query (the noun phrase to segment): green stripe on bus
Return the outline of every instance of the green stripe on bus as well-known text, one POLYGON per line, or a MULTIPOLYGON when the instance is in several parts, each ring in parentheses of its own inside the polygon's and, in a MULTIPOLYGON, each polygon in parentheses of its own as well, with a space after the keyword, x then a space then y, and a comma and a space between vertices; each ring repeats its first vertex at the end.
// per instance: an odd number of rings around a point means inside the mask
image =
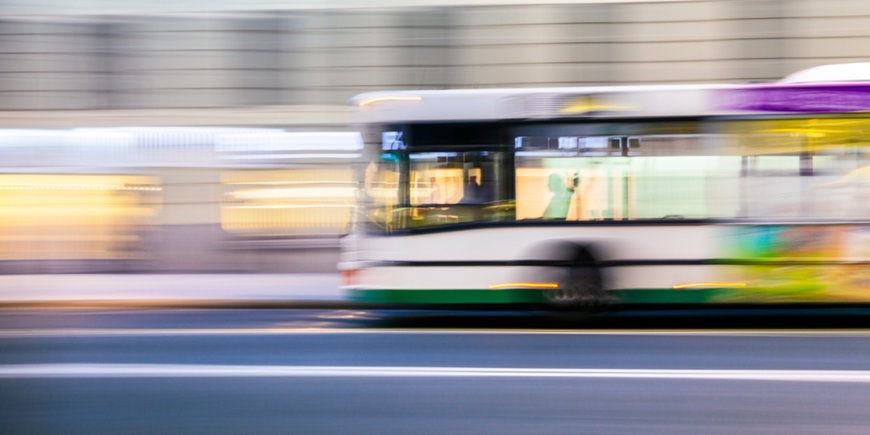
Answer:
MULTIPOLYGON (((547 302, 541 290, 535 289, 500 289, 496 290, 482 289, 430 289, 420 290, 398 289, 372 289, 360 290, 349 290, 348 296, 351 300, 374 303, 440 304, 480 304, 543 303, 547 302)), ((729 289, 631 289, 629 290, 615 290, 611 292, 618 303, 701 303, 717 301, 729 289)))

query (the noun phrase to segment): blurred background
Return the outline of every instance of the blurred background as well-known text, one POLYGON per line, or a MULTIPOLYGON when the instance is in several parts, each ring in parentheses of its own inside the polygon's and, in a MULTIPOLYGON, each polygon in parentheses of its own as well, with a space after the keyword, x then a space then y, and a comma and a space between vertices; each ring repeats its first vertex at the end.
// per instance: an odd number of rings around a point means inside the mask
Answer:
POLYGON ((355 214, 351 163, 362 149, 361 137, 352 130, 349 97, 375 90, 767 82, 816 65, 870 61, 870 1, 856 0, 545 1, 485 0, 0 0, 0 433, 663 433, 867 433, 870 421, 868 309, 835 308, 822 319, 799 309, 791 318, 763 308, 729 315, 729 311, 608 313, 593 319, 494 311, 441 314, 362 307, 339 300, 339 244, 355 214), (39 301, 78 300, 85 304, 32 306, 39 301))
POLYGON ((355 188, 349 165, 361 147, 359 136, 351 132, 348 97, 373 90, 775 81, 792 72, 821 64, 869 61, 870 13, 864 0, 564 1, 536 4, 514 1, 211 1, 5 0, 0 7, 0 274, 111 272, 209 273, 213 272, 334 273, 339 239, 352 219, 355 188))

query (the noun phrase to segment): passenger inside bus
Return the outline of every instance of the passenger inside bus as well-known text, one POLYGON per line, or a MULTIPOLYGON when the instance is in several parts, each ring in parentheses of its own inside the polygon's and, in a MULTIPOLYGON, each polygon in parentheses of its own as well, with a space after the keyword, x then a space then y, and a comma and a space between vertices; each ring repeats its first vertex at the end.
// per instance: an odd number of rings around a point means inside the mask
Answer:
POLYGON ((543 214, 543 219, 553 219, 566 220, 575 190, 579 184, 579 174, 574 174, 572 181, 568 187, 557 173, 551 173, 548 179, 548 188, 553 194, 550 201, 543 214))
POLYGON ((486 187, 480 184, 476 175, 471 175, 464 187, 464 194, 460 203, 469 204, 478 204, 487 202, 489 199, 487 194, 486 187))

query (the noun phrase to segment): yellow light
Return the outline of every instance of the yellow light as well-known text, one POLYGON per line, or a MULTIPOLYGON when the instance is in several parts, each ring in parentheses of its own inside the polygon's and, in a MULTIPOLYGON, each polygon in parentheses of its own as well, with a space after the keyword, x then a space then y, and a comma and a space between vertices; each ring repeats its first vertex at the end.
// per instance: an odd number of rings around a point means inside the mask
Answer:
POLYGON ((374 97, 366 99, 360 101, 358 105, 361 107, 366 107, 376 103, 391 101, 420 101, 423 99, 418 96, 386 96, 382 97, 374 97))
POLYGON ((142 247, 140 229, 153 224, 159 201, 139 194, 161 191, 158 178, 146 176, 115 174, 0 174, 0 259, 22 260, 37 259, 82 259, 139 258, 147 254, 142 247))
POLYGON ((728 283, 706 282, 701 282, 699 283, 689 283, 676 285, 672 285, 673 289, 678 289, 698 287, 745 287, 747 283, 728 283))
POLYGON ((490 289, 515 288, 558 288, 558 283, 542 283, 520 282, 509 282, 507 283, 492 284, 487 287, 490 289))
POLYGON ((626 111, 636 109, 635 107, 627 105, 617 104, 613 104, 601 101, 600 103, 596 98, 585 96, 581 97, 575 98, 567 102, 559 111, 561 113, 575 114, 591 112, 606 111, 626 111))

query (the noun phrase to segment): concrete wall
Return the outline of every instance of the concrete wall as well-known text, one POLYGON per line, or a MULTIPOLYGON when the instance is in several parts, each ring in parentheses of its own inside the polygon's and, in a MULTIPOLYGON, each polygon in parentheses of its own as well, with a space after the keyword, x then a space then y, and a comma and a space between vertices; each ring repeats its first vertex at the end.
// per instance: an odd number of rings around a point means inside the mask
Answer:
POLYGON ((51 110, 177 109, 261 106, 336 107, 358 92, 395 88, 451 88, 590 85, 689 82, 739 82, 776 80, 791 72, 818 64, 870 61, 870 9, 864 0, 714 0, 689 2, 595 3, 530 5, 445 6, 382 8, 283 9, 247 11, 88 14, 0 16, 0 111, 51 110))

